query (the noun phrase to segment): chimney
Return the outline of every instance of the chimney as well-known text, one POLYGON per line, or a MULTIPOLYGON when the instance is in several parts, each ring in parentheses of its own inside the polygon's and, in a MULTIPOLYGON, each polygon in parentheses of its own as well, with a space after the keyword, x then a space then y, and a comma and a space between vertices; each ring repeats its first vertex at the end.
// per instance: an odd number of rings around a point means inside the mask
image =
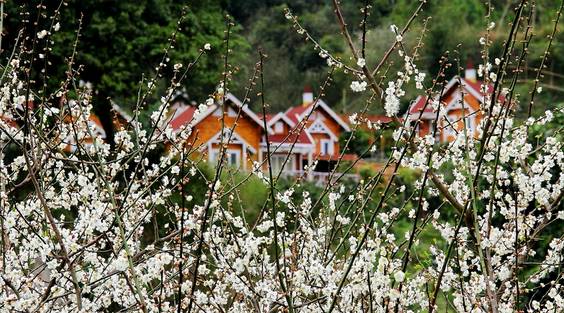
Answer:
POLYGON ((477 74, 472 61, 469 59, 467 62, 467 66, 466 66, 464 78, 470 81, 475 82, 476 82, 477 78, 477 74))
POLYGON ((313 102, 314 98, 313 97, 313 93, 311 87, 306 85, 304 88, 302 100, 302 105, 307 105, 313 102))

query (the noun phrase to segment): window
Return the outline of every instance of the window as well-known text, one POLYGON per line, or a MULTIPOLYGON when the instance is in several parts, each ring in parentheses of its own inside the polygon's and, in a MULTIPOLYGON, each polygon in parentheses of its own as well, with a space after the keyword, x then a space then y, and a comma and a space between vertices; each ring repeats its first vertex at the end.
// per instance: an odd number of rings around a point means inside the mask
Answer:
POLYGON ((325 133, 329 132, 327 130, 321 122, 315 122, 309 129, 309 131, 312 133, 325 133))
POLYGON ((284 129, 283 124, 281 121, 275 123, 274 128, 275 133, 283 133, 284 129))
MULTIPOLYGON (((227 164, 231 166, 238 167, 240 164, 240 151, 238 150, 228 149, 225 153, 224 159, 227 164)), ((213 165, 217 164, 220 153, 219 149, 212 149, 209 154, 209 159, 210 163, 215 164, 213 165)))
POLYGON ((320 142, 320 154, 323 155, 332 155, 333 153, 333 143, 331 140, 327 139, 322 139, 320 142))
POLYGON ((274 174, 278 174, 283 167, 283 172, 290 172, 294 170, 295 159, 295 155, 291 155, 288 159, 288 160, 285 165, 284 162, 286 159, 287 155, 277 154, 273 155, 272 155, 270 160, 272 168, 274 174))
POLYGON ((465 116, 465 123, 467 130, 467 131, 469 134, 473 134, 474 128, 474 116, 472 115, 468 115, 470 116, 465 116))
POLYGON ((227 151, 227 157, 228 155, 227 161, 229 165, 234 166, 238 166, 239 164, 239 155, 238 151, 227 151))

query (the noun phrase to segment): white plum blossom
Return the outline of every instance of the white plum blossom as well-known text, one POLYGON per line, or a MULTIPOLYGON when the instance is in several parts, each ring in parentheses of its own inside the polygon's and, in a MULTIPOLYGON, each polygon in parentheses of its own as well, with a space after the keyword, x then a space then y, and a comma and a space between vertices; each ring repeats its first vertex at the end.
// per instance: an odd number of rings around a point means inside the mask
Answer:
POLYGON ((37 33, 37 38, 39 39, 43 39, 48 33, 48 31, 47 30, 43 30, 37 33))
POLYGON ((420 72, 415 76, 416 88, 419 89, 423 89, 423 82, 425 78, 426 74, 422 72, 420 72))
POLYGON ((367 82, 363 81, 353 81, 350 86, 351 90, 354 92, 361 92, 365 91, 367 86, 367 82))
POLYGON ((364 67, 366 64, 366 62, 364 58, 358 58, 357 63, 358 66, 360 67, 364 67))
MULTIPOLYGON (((373 134, 370 151, 380 153, 384 160, 357 159, 359 173, 343 170, 353 163, 339 159, 333 172, 321 173, 316 170, 327 163, 327 156, 312 153, 302 160, 288 154, 291 144, 272 154, 308 164, 288 178, 281 165, 268 167, 268 155, 249 146, 241 167, 249 167, 249 172, 227 166, 212 155, 210 149, 239 149, 246 138, 235 143, 197 141, 203 130, 193 121, 218 108, 217 98, 229 92, 227 81, 219 84, 217 90, 202 91, 211 97, 197 99, 192 119, 176 130, 169 125, 173 113, 170 103, 178 81, 156 94, 155 80, 143 81, 149 88, 146 99, 154 98, 154 110, 137 108, 128 124, 115 127, 112 145, 94 118, 95 98, 86 83, 61 84, 54 90, 39 91, 26 77, 27 65, 17 54, 3 65, 4 78, 0 91, 0 239, 2 248, 0 298, 3 312, 172 312, 180 310, 196 312, 416 312, 449 310, 459 312, 564 312, 561 276, 564 243, 559 226, 564 218, 564 141, 559 128, 564 109, 535 104, 546 112, 524 117, 518 106, 527 106, 529 99, 513 98, 509 104, 493 98, 486 82, 480 87, 487 104, 477 108, 481 118, 453 120, 447 113, 439 91, 430 83, 425 91, 434 120, 400 118, 400 103, 410 101, 405 92, 413 79, 416 92, 422 93, 426 75, 416 67, 417 56, 395 44, 402 63, 386 75, 381 105, 391 123, 363 121, 370 111, 348 112, 350 126, 365 127, 373 134), (469 120, 480 133, 476 137, 463 134, 469 120), (434 137, 429 130, 445 130, 452 140, 434 137), (149 116, 149 125, 144 126, 137 116, 149 116), (380 146, 380 137, 389 142, 389 146, 380 146)), ((368 78, 332 58, 328 50, 321 50, 335 67, 356 80, 349 87, 356 92, 366 91, 368 78)), ((478 74, 497 83, 496 94, 513 95, 510 70, 503 79, 496 77, 487 61, 478 74)), ((291 23, 298 20, 286 10, 291 23)), ((36 37, 44 38, 49 32, 41 31, 36 37)), ((390 28, 398 36, 396 25, 390 28)))
POLYGON ((405 275, 401 270, 394 273, 394 280, 398 282, 403 282, 405 277, 405 275))
POLYGON ((397 94, 398 92, 396 86, 394 82, 389 82, 388 84, 388 88, 386 88, 385 93, 385 107, 386 115, 389 116, 395 116, 399 111, 400 106, 400 102, 398 97, 397 94))

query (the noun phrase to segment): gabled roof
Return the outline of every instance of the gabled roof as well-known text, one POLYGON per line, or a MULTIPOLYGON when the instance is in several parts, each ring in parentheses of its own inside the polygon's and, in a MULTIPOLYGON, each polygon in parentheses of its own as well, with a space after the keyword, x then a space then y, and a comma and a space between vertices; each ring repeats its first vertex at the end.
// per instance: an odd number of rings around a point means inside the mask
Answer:
POLYGON ((230 134, 229 135, 230 128, 226 128, 224 131, 220 130, 207 141, 202 147, 208 146, 208 144, 216 142, 221 142, 221 141, 222 134, 224 138, 230 138, 229 144, 230 143, 241 143, 245 145, 247 149, 249 149, 252 153, 256 153, 257 152, 255 148, 247 142, 244 138, 239 135, 234 131, 230 134))
POLYGON ((425 118, 429 117, 432 118, 434 117, 428 115, 431 114, 432 116, 434 111, 431 104, 431 100, 430 99, 428 103, 427 104, 428 96, 418 96, 412 103, 408 111, 408 115, 412 115, 419 116, 423 110, 422 116, 420 117, 425 118), (425 105, 427 103, 426 107, 425 105))
MULTIPOLYGON (((194 116, 196 109, 194 106, 188 105, 182 109, 178 109, 170 121, 170 124, 173 130, 177 130, 183 125, 190 123, 195 126, 221 106, 217 103, 212 104, 206 111, 194 118, 194 116)), ((264 129, 264 126, 260 118, 251 110, 249 108, 247 104, 243 103, 232 94, 229 93, 225 95, 225 100, 230 102, 238 108, 241 108, 242 112, 246 115, 257 124, 260 128, 264 129)), ((267 125, 267 130, 270 134, 271 130, 267 125)))
POLYGON ((296 124, 300 122, 304 118, 315 108, 321 108, 336 122, 346 131, 350 131, 349 125, 339 117, 339 115, 334 112, 323 100, 319 99, 316 105, 313 105, 317 102, 312 102, 308 104, 289 108, 285 113, 285 114, 290 120, 296 124))
POLYGON ((266 115, 267 121, 267 125, 268 127, 272 127, 276 122, 281 121, 285 122, 288 126, 293 127, 297 124, 288 117, 288 116, 281 112, 280 112, 275 115, 274 116, 269 114, 266 115))
MULTIPOLYGON (((483 103, 485 96, 493 92, 493 84, 488 84, 485 94, 482 90, 483 81, 475 81, 463 78, 455 75, 446 85, 441 96, 442 97, 461 84, 464 92, 473 96, 479 103, 483 103)), ((427 101, 428 96, 418 96, 412 103, 406 115, 417 116, 423 111, 421 118, 426 119, 436 118, 431 103, 430 99, 425 108, 425 104, 427 101)), ((499 100, 503 102, 504 98, 501 94, 499 100)))
POLYGON ((310 104, 305 106, 299 105, 300 106, 290 107, 285 113, 285 115, 295 124, 299 123, 301 119, 300 118, 306 110, 308 110, 311 105, 312 104, 310 104))
POLYGON ((326 134, 330 136, 332 140, 337 141, 339 140, 338 136, 331 131, 324 122, 320 119, 316 119, 308 128, 308 132, 311 133, 321 133, 326 134))
MULTIPOLYGON (((266 114, 266 119, 267 123, 272 119, 274 115, 270 114, 266 114)), ((263 114, 259 113, 257 115, 259 118, 260 119, 262 120, 263 118, 263 114)))
POLYGON ((196 108, 192 106, 187 105, 186 107, 177 109, 169 124, 173 130, 177 130, 181 128, 181 126, 182 126, 191 122, 193 118, 196 108))
POLYGON ((129 123, 130 122, 133 120, 132 116, 128 113, 122 108, 114 102, 112 101, 111 100, 111 105, 113 110, 117 112, 125 121, 129 123))
MULTIPOLYGON (((264 129, 264 126, 259 117, 249 108, 247 103, 242 102, 236 97, 231 93, 227 93, 225 96, 225 100, 229 100, 239 108, 241 108, 243 112, 259 125, 260 127, 264 129)), ((269 133, 271 132, 270 128, 266 129, 269 133)))
MULTIPOLYGON (((314 140, 309 133, 304 125, 296 125, 285 113, 280 112, 274 115, 270 114, 266 115, 267 126, 272 127, 276 123, 280 121, 286 123, 290 129, 288 133, 280 134, 272 133, 274 134, 269 134, 268 139, 272 144, 286 144, 291 145, 295 143, 302 145, 314 145, 314 140)), ((266 145, 263 141, 261 144, 266 145)), ((260 117, 262 120, 262 115, 260 117)))
POLYGON ((268 136, 268 140, 272 143, 281 144, 293 144, 293 143, 305 145, 314 145, 314 140, 306 129, 302 127, 300 132, 300 128, 295 128, 291 130, 288 134, 273 134, 268 136))

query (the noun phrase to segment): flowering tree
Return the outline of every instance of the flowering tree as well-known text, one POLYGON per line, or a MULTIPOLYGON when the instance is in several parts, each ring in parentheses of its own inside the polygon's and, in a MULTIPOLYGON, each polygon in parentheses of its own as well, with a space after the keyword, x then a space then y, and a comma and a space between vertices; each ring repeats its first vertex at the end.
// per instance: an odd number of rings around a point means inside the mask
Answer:
MULTIPOLYGON (((174 47, 174 33, 154 77, 145 82, 134 116, 138 116, 145 98, 155 90, 154 83, 163 67, 173 67, 174 75, 157 111, 151 114, 151 127, 145 130, 136 119, 115 133, 115 148, 105 143, 88 121, 93 104, 91 89, 76 84, 80 70, 69 55, 69 71, 57 90, 44 90, 40 82, 30 80, 30 73, 43 70, 36 61, 48 57, 50 35, 60 27, 54 19, 51 28, 18 38, 0 79, 0 123, 2 150, 0 172, 1 272, 0 287, 1 311, 14 312, 115 312, 122 311, 167 312, 432 312, 440 308, 463 312, 564 311, 562 290, 564 157, 561 127, 553 125, 553 117, 564 113, 562 107, 539 116, 531 116, 542 73, 542 65, 529 98, 514 92, 532 35, 533 6, 524 0, 517 5, 502 55, 492 57, 488 52, 490 23, 486 24, 481 75, 493 88, 486 93, 478 136, 470 136, 464 127, 449 144, 438 145, 434 135, 416 136, 417 120, 412 124, 398 116, 405 86, 412 82, 429 97, 425 105, 433 108, 437 121, 446 117, 438 99, 445 84, 445 69, 458 67, 456 57, 441 59, 439 75, 430 81, 416 68, 418 45, 411 51, 401 41, 426 3, 422 3, 403 29, 392 27, 396 40, 374 69, 368 67, 364 30, 358 43, 349 32, 338 1, 334 0, 335 15, 355 62, 348 64, 320 46, 290 11, 284 13, 299 35, 305 37, 328 63, 328 78, 321 84, 322 96, 336 70, 353 76, 352 91, 373 93, 364 111, 350 118, 355 129, 361 124, 368 105, 382 105, 388 115, 397 120, 393 150, 380 173, 351 186, 343 183, 344 173, 333 172, 318 196, 302 189, 298 180, 287 188, 279 188, 280 172, 274 172, 267 156, 265 173, 259 163, 247 177, 258 176, 270 192, 258 216, 251 219, 247 211, 235 208, 240 186, 222 183, 221 177, 226 174, 225 151, 233 133, 223 126, 222 149, 211 178, 199 171, 196 147, 185 144, 192 131, 191 123, 175 134, 165 119, 177 87, 189 80, 195 65, 211 49, 223 49, 225 71, 219 89, 198 107, 194 119, 218 100, 221 104, 230 81, 229 50, 230 22, 223 47, 203 46, 195 60, 187 64, 171 64, 168 55, 174 47), (401 58, 404 68, 394 76, 385 70, 388 60, 397 53, 401 58), (202 200, 193 193, 191 182, 202 178, 207 186, 202 200), (407 183, 399 178, 401 169, 411 169, 418 174, 414 182, 407 183), (521 120, 515 117, 517 105, 526 108, 529 116, 521 120), (165 142, 169 147, 166 153, 156 153, 165 142), (429 231, 437 234, 431 242, 425 240, 429 231)), ((264 79, 265 55, 261 52, 244 99, 257 92, 265 114, 264 79)), ((546 62, 562 10, 560 6, 541 62, 546 62)), ((369 4, 362 9, 365 22, 370 11, 369 4)), ((379 125, 368 124, 368 128, 378 133, 379 125)), ((276 150, 267 144, 268 156, 276 150)))

